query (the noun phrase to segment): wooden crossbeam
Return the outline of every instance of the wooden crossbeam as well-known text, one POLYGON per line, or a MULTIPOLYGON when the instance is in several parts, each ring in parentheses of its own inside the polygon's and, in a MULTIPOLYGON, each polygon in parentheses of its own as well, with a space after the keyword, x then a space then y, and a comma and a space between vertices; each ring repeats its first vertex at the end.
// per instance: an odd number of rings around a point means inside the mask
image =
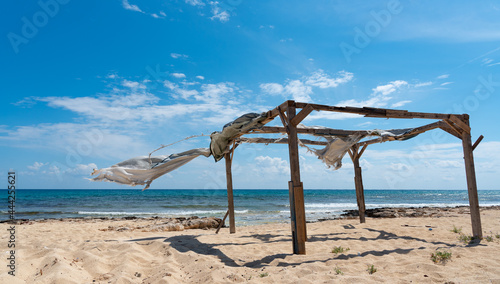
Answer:
MULTIPOLYGON (((272 144, 288 144, 288 138, 249 138, 243 137, 238 139, 237 138, 236 142, 247 143, 253 143, 272 144)), ((304 144, 317 145, 326 146, 328 143, 325 141, 317 141, 305 139, 300 139, 300 142, 304 144)))
MULTIPOLYGON (((347 136, 355 134, 368 135, 370 134, 370 131, 362 130, 344 130, 327 128, 323 129, 309 128, 297 128, 297 133, 302 134, 315 134, 322 135, 343 136, 347 136)), ((260 129, 253 130, 255 132, 266 133, 288 133, 284 127, 265 126, 260 129)))
MULTIPOLYGON (((312 106, 314 110, 321 111, 327 111, 349 113, 363 115, 366 117, 398 118, 403 118, 410 119, 414 118, 431 119, 449 119, 451 114, 435 113, 414 112, 410 112, 406 110, 399 110, 389 109, 375 108, 365 107, 361 108, 355 107, 343 107, 314 104, 303 103, 299 102, 295 102, 295 106, 298 108, 304 108, 308 105, 312 106)), ((463 117, 463 115, 453 114, 455 116, 459 118, 463 117)))
POLYGON ((456 133, 456 137, 457 135, 461 140, 461 136, 463 131, 456 126, 451 120, 447 119, 444 119, 446 120, 442 120, 456 133))
POLYGON ((454 123, 461 129, 469 134, 470 134, 471 129, 469 125, 468 125, 463 121, 455 116, 456 115, 451 115, 449 119, 451 121, 454 123))
POLYGON ((308 105, 302 109, 291 121, 291 124, 295 126, 296 126, 311 113, 314 109, 311 105, 308 105))

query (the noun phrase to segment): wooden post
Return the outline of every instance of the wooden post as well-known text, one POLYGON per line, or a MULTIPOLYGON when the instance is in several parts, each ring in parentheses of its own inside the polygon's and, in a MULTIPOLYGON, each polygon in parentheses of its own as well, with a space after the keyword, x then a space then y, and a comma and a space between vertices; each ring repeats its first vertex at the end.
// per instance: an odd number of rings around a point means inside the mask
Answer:
POLYGON ((224 159, 225 157, 226 171, 227 188, 228 204, 229 217, 230 229, 230 233, 232 234, 236 232, 235 225, 234 207, 233 194, 232 173, 231 169, 232 163, 231 151, 227 153, 225 153, 224 159))
POLYGON ((307 237, 306 228, 303 187, 300 176, 297 128, 290 122, 296 116, 296 109, 293 101, 288 101, 287 112, 288 139, 290 166, 291 180, 289 183, 290 209, 291 215, 291 223, 293 247, 293 254, 306 254, 305 243, 307 237))
MULTIPOLYGON (((472 226, 472 230, 473 236, 478 238, 482 238, 482 230, 478 198, 476 177, 474 164, 472 144, 471 139, 471 135, 466 131, 462 131, 462 140, 464 155, 464 160, 466 173, 468 193, 469 199, 471 220, 472 226)), ((467 119, 466 123, 469 124, 467 119)))
POLYGON ((359 213, 360 223, 365 223, 365 204, 364 191, 362 179, 362 170, 359 164, 359 160, 366 147, 366 144, 359 152, 359 145, 355 145, 351 148, 353 153, 349 152, 354 166, 354 174, 355 174, 354 178, 355 184, 356 194, 358 209, 359 213))

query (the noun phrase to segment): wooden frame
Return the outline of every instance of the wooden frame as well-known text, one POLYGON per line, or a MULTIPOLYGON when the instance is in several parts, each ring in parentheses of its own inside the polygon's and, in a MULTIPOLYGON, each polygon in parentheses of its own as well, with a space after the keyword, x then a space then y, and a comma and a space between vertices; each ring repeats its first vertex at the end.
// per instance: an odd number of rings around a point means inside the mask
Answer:
MULTIPOLYGON (((297 102, 289 100, 267 112, 267 118, 262 122, 265 124, 271 122, 279 115, 283 127, 264 127, 243 133, 234 140, 232 148, 227 150, 225 155, 228 197, 228 211, 230 222, 230 232, 235 233, 232 175, 231 170, 232 157, 234 150, 239 143, 268 143, 288 144, 291 180, 289 182, 289 189, 292 241, 294 254, 306 254, 305 244, 307 237, 303 187, 300 177, 300 172, 298 148, 299 143, 298 134, 316 134, 338 136, 346 136, 356 134, 369 135, 371 131, 359 130, 321 129, 298 127, 299 123, 313 111, 325 111, 347 113, 362 115, 366 117, 409 119, 417 118, 422 119, 435 119, 439 121, 415 128, 397 138, 409 138, 421 133, 438 128, 462 140, 471 218, 473 237, 482 238, 482 232, 477 191, 477 185, 474 164, 473 151, 482 139, 482 134, 474 144, 471 143, 471 129, 469 123, 469 116, 465 114, 454 114, 411 112, 404 110, 373 108, 340 107, 297 102), (257 133, 286 133, 288 138, 273 139, 269 138, 252 138, 240 137, 244 135, 257 133), (301 110, 296 113, 297 108, 301 110)), ((358 161, 368 146, 372 144, 395 140, 393 137, 381 137, 374 139, 359 142, 353 145, 348 151, 354 166, 356 195, 359 212, 360 222, 365 223, 365 208, 364 191, 362 179, 362 171, 358 161)), ((304 140, 300 140, 303 144, 326 145, 323 141, 304 140)))

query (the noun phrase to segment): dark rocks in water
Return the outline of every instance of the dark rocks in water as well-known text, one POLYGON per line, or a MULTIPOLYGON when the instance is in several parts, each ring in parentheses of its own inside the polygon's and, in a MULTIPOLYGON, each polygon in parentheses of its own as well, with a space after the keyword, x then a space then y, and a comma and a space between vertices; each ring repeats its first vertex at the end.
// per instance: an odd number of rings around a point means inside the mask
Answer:
MULTIPOLYGON (((469 208, 468 206, 446 207, 430 207, 427 206, 423 207, 402 207, 386 208, 388 207, 380 208, 368 209, 364 212, 366 217, 379 218, 386 218, 409 217, 442 217, 446 214, 452 213, 459 214, 470 214, 469 208)), ((343 214, 341 214, 341 218, 352 218, 359 217, 359 210, 345 210, 343 214)), ((500 206, 489 206, 487 207, 481 207, 480 210, 499 210, 500 206)))

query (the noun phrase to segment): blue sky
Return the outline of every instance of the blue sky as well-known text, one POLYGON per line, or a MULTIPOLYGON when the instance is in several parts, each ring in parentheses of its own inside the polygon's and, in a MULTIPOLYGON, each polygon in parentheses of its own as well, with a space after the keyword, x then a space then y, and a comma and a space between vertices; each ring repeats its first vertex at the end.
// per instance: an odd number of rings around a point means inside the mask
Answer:
MULTIPOLYGON (((1 103, 0 139, 2 172, 16 169, 19 188, 130 188, 122 185, 87 181, 93 168, 103 168, 132 157, 146 155, 163 144, 168 144, 192 135, 209 134, 244 113, 267 111, 288 99, 340 106, 363 106, 405 109, 412 111, 470 114, 473 140, 482 134, 486 137, 474 153, 479 189, 499 189, 497 182, 500 175, 500 139, 496 116, 500 98, 500 4, 495 1, 470 2, 466 1, 262 1, 231 0, 141 1, 128 0, 100 1, 45 0, 22 2, 9 0, 4 3, 0 25, 1 103)), ((361 161, 365 189, 466 189, 461 141, 437 129, 411 140, 369 146, 361 161)), ((289 179, 287 146, 283 145, 242 145, 236 151, 234 161, 234 188, 286 188, 289 179)), ((155 181, 150 188, 225 188, 224 164, 201 156, 182 168, 155 181)), ((304 149, 299 154, 305 189, 348 189, 354 187, 352 163, 347 157, 341 170, 332 171, 304 149)), ((417 126, 432 122, 423 120, 390 120, 314 112, 303 124, 348 129, 386 129, 417 126)), ((165 155, 198 147, 208 147, 209 137, 200 137, 176 144, 157 153, 165 155)))

